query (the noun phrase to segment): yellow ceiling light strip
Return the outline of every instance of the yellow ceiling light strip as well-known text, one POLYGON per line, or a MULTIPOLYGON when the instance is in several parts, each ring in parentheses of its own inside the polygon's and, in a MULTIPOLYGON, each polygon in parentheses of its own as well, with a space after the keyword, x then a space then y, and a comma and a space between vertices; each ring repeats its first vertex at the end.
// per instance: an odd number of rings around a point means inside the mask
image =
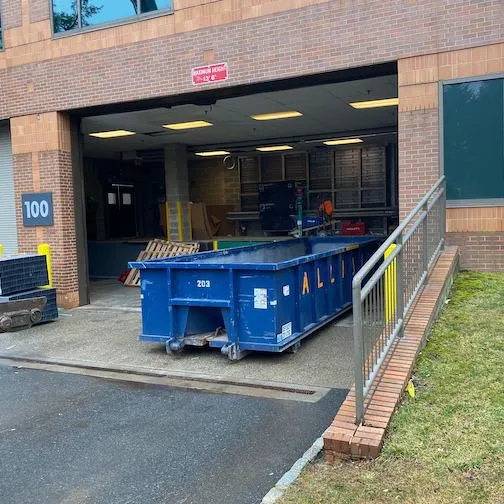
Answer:
POLYGON ((112 138, 128 136, 135 135, 136 133, 131 131, 123 130, 113 130, 111 131, 97 132, 89 133, 89 136, 100 138, 112 138))
POLYGON ((213 124, 209 122, 201 120, 196 120, 198 121, 193 121, 177 123, 167 124, 163 125, 163 127, 168 129, 175 130, 181 130, 199 128, 213 126, 213 124))
POLYGON ((256 150, 262 152, 273 152, 289 150, 293 149, 293 147, 288 145, 280 145, 276 146, 269 146, 257 147, 256 150))
POLYGON ((351 106, 356 109, 362 109, 375 108, 382 107, 395 106, 399 104, 399 98, 386 98, 388 99, 383 99, 367 101, 355 102, 350 103, 350 107, 351 106))
POLYGON ((345 139, 339 139, 329 140, 323 141, 324 144, 328 146, 345 145, 351 144, 362 143, 363 141, 362 139, 358 138, 349 138, 345 139))
POLYGON ((286 111, 282 112, 279 112, 260 114, 251 115, 251 118, 258 121, 263 121, 283 119, 298 117, 302 116, 303 114, 297 111, 286 111))
POLYGON ((228 155, 231 153, 230 152, 222 150, 219 150, 215 151, 210 151, 196 152, 195 155, 203 157, 220 156, 228 155))

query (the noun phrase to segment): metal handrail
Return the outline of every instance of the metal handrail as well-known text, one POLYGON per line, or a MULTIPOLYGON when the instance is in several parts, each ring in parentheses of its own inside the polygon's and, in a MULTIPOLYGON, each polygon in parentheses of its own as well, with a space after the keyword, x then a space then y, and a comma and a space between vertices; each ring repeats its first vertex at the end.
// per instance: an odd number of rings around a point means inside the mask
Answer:
POLYGON ((427 279, 429 270, 441 252, 444 244, 446 202, 445 177, 441 176, 415 207, 356 274, 352 282, 353 298, 353 318, 355 373, 356 423, 361 423, 364 416, 365 400, 384 360, 395 339, 402 335, 405 319, 427 279))

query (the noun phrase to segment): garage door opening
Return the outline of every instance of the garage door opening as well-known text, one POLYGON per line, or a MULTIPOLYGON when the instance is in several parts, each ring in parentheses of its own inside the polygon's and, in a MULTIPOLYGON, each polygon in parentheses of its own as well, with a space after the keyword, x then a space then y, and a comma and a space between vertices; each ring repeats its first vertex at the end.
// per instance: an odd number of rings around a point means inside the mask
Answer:
POLYGON ((323 203, 329 201, 333 209, 330 233, 352 232, 384 237, 398 224, 397 169, 397 74, 371 76, 368 68, 364 79, 325 81, 321 84, 286 89, 258 91, 256 84, 254 94, 220 98, 219 90, 211 95, 198 93, 186 103, 142 110, 87 116, 82 119, 87 234, 90 278, 116 280, 152 239, 198 241, 202 250, 288 238, 296 230, 297 212, 296 188, 301 188, 303 221, 306 227, 313 223, 311 234, 323 234, 328 230, 315 227, 323 216, 323 203))

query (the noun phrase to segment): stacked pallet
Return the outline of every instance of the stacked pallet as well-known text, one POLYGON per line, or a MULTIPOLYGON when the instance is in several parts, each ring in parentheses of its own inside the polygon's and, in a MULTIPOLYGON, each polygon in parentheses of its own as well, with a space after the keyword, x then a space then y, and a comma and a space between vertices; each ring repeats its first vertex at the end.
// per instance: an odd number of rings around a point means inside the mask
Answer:
POLYGON ((43 297, 48 299, 42 312, 42 318, 40 322, 45 322, 59 318, 56 299, 56 289, 52 288, 41 288, 49 282, 46 257, 42 255, 20 255, 0 258, 0 303, 43 297))
MULTIPOLYGON (((166 258, 181 255, 193 254, 199 251, 199 243, 193 243, 171 242, 159 239, 154 239, 149 242, 147 247, 145 250, 141 251, 137 258, 137 261, 166 258)), ((140 284, 140 271, 137 269, 131 269, 123 284, 127 286, 134 286, 138 287, 140 284)))

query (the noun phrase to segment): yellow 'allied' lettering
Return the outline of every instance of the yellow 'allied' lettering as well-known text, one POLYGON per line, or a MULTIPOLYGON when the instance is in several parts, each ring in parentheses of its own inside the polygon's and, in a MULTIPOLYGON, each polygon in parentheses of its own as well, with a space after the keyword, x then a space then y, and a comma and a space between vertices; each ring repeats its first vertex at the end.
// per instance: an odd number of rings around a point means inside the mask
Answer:
POLYGON ((330 266, 330 280, 331 284, 335 283, 335 280, 332 275, 333 273, 333 268, 331 263, 330 266))
POLYGON ((318 288, 322 288, 324 284, 323 283, 320 278, 320 271, 318 267, 317 269, 317 276, 318 284, 318 288))
POLYGON ((345 276, 345 262, 343 258, 341 260, 341 276, 344 280, 345 276))
POLYGON ((304 272, 303 281, 302 295, 304 295, 307 293, 309 293, 309 285, 307 272, 304 272))

